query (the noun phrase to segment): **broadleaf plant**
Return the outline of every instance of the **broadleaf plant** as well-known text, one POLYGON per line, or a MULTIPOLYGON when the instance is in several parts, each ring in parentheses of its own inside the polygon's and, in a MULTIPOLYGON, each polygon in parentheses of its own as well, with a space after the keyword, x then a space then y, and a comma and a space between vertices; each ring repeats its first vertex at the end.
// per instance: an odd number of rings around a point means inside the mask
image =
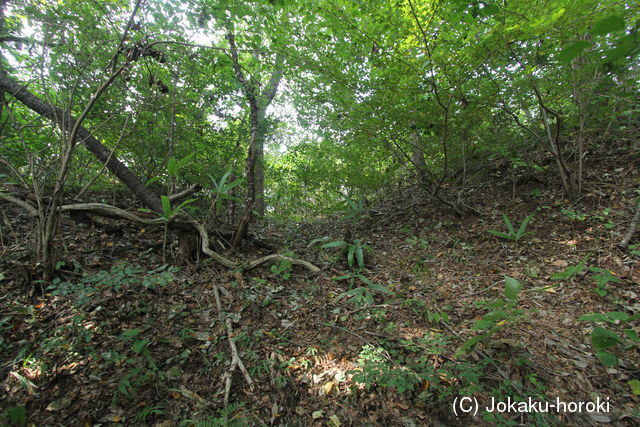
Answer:
POLYGON ((533 214, 528 216, 521 222, 517 231, 515 229, 512 223, 508 217, 503 213, 503 220, 506 227, 509 233, 493 230, 488 230, 489 233, 501 238, 514 241, 518 243, 520 239, 526 235, 526 228, 528 224, 534 216, 533 214))

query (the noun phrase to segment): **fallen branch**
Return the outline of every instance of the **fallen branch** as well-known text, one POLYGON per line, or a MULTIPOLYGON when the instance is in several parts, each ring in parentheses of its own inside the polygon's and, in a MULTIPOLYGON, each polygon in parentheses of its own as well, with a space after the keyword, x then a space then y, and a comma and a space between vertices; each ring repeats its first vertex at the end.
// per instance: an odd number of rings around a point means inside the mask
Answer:
POLYGON ((232 381, 232 375, 236 368, 239 368, 250 388, 253 389, 253 381, 242 361, 239 356, 237 348, 235 344, 233 330, 231 320, 225 313, 223 310, 220 298, 218 285, 214 285, 213 287, 216 305, 220 322, 225 325, 229 345, 231 353, 231 363, 228 369, 223 376, 225 384, 224 403, 224 407, 228 406, 232 381))
POLYGON ((640 201, 636 208, 634 216, 625 233, 622 241, 617 246, 622 250, 626 249, 629 243, 633 237, 636 231, 638 224, 640 221, 640 201))

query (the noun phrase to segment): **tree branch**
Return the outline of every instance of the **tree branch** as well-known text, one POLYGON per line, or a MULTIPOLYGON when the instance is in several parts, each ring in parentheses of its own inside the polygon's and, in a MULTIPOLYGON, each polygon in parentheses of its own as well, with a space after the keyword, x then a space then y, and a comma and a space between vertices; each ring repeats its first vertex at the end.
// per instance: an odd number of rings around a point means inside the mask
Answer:
POLYGON ((282 66, 284 61, 284 57, 279 53, 277 53, 274 68, 272 72, 271 76, 263 92, 260 96, 260 106, 264 108, 270 104, 274 97, 276 93, 283 74, 282 70, 282 66))
POLYGON ((29 37, 7 36, 2 36, 0 39, 0 44, 3 43, 10 42, 28 44, 36 44, 41 45, 46 47, 50 47, 63 46, 63 43, 55 43, 47 42, 35 39, 29 37))

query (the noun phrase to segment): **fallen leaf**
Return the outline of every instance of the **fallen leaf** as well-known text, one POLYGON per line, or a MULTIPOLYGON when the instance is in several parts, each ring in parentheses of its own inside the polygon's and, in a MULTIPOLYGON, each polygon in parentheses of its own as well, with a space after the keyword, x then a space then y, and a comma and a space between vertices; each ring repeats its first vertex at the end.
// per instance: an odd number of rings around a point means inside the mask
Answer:
POLYGON ((50 403, 49 404, 46 408, 47 411, 51 411, 53 412, 58 411, 65 408, 71 403, 71 399, 67 397, 63 397, 55 400, 50 403))
POLYGON ((331 391, 334 385, 334 382, 332 381, 328 381, 328 382, 324 384, 323 389, 325 395, 328 395, 331 391))

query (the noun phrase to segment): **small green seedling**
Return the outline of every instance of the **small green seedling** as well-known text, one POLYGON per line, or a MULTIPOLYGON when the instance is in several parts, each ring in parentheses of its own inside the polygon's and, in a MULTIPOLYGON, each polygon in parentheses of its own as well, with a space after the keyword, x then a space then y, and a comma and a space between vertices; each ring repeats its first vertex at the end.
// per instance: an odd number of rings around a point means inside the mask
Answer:
POLYGON ((485 306, 491 310, 475 323, 472 329, 481 333, 471 338, 464 343, 457 353, 459 355, 470 353, 479 342, 486 340, 501 330, 508 328, 527 313, 526 309, 517 308, 518 300, 520 292, 523 286, 517 279, 505 275, 504 299, 498 299, 487 302, 483 301, 478 304, 485 306))
POLYGON ((507 216, 503 214, 503 220, 508 231, 508 233, 503 232, 494 230, 488 230, 488 232, 498 237, 517 242, 528 233, 525 231, 528 224, 534 216, 533 214, 526 217, 522 222, 519 227, 517 231, 516 231, 511 222, 507 216))
POLYGON ((357 268, 361 270, 365 268, 364 259, 364 250, 367 247, 362 243, 360 239, 355 239, 352 244, 345 241, 336 241, 327 243, 321 246, 322 249, 341 247, 347 247, 347 258, 348 266, 353 269, 356 265, 354 265, 354 260, 357 264, 357 267, 357 268))
MULTIPOLYGON (((605 367, 615 367, 618 363, 618 359, 614 351, 616 347, 623 345, 627 348, 636 348, 640 346, 640 338, 636 330, 631 327, 623 329, 623 333, 626 339, 622 337, 617 333, 604 327, 596 326, 591 333, 591 340, 596 356, 605 367)), ((592 313, 582 315, 579 320, 587 322, 602 322, 611 325, 624 325, 640 318, 640 314, 632 315, 622 312, 608 312, 604 314, 592 313)))

